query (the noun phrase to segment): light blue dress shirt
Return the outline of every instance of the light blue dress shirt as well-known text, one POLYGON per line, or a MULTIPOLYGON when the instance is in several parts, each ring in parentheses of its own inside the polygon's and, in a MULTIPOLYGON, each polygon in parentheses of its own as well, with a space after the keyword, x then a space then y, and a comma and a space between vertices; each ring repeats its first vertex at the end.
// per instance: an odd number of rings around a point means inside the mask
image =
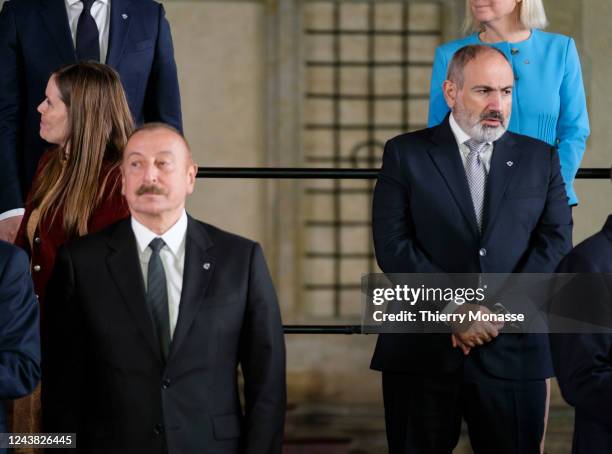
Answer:
POLYGON ((487 44, 502 50, 512 65, 515 77, 512 111, 509 127, 510 131, 539 139, 557 147, 561 165, 561 170, 570 204, 576 204, 578 200, 573 187, 573 182, 583 156, 589 131, 589 123, 580 63, 574 40, 564 35, 548 33, 533 28, 529 39, 516 43, 502 42, 491 44, 481 41, 477 32, 464 38, 444 44, 436 49, 431 81, 428 123, 430 127, 439 124, 444 118, 449 110, 442 93, 442 84, 446 78, 447 66, 455 52, 463 46, 471 44, 487 44))

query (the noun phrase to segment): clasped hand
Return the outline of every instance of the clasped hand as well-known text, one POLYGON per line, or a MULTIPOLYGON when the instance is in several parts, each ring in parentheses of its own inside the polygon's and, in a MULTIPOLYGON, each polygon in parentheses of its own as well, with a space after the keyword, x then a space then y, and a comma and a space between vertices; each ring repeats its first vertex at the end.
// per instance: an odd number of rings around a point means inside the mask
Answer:
POLYGON ((460 347, 465 356, 469 354, 471 349, 489 342, 498 336, 500 330, 504 327, 504 322, 494 322, 478 320, 474 320, 474 314, 490 314, 491 312, 487 307, 473 304, 466 303, 458 307, 455 313, 461 313, 466 315, 464 323, 458 322, 452 322, 452 327, 453 333, 451 337, 452 344, 454 348, 460 347), (472 320, 468 322, 469 318, 470 312, 472 315, 472 320))

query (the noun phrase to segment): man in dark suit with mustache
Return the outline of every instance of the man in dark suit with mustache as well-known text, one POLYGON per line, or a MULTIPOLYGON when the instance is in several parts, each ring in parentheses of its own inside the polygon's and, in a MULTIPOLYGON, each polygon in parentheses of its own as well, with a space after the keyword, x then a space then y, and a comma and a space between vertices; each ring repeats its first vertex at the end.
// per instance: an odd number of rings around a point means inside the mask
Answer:
POLYGON ((74 241, 60 250, 46 301, 43 359, 44 383, 42 401, 44 430, 51 432, 76 432, 80 453, 141 453, 153 454, 224 453, 281 454, 286 395, 284 342, 279 306, 260 245, 196 220, 185 214, 185 197, 193 191, 196 172, 187 144, 178 132, 163 124, 149 124, 136 131, 127 144, 122 165, 123 189, 132 216, 97 234, 74 241), (237 369, 239 364, 244 377, 244 410, 239 399, 237 369))

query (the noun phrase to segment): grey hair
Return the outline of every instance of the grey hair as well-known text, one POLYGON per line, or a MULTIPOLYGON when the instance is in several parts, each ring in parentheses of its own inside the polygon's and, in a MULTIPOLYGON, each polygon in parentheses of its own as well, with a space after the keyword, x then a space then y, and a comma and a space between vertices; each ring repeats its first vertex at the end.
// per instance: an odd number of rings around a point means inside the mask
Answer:
POLYGON ((456 84, 460 88, 462 88, 464 83, 464 68, 469 62, 475 60, 480 54, 490 53, 499 54, 508 62, 506 55, 501 51, 494 47, 486 45, 466 45, 455 52, 448 66, 446 79, 456 84))

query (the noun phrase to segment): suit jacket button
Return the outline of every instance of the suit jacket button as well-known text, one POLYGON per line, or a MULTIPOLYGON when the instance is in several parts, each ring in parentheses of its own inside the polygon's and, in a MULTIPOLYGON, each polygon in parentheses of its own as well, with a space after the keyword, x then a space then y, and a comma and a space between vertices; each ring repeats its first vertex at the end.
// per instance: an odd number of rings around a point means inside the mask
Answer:
POLYGON ((169 388, 171 383, 169 379, 164 379, 162 383, 162 389, 164 390, 169 388))
POLYGON ((41 243, 41 241, 40 237, 35 237, 34 239, 34 243, 39 244, 41 243))
POLYGON ((153 432, 155 435, 159 435, 163 434, 164 430, 164 428, 162 424, 156 424, 153 430, 153 432))
POLYGON ((487 250, 485 248, 481 248, 479 251, 479 255, 482 257, 486 256, 487 254, 487 250))
POLYGON ((33 268, 33 269, 35 272, 39 272, 41 270, 41 266, 39 265, 35 265, 33 268))

